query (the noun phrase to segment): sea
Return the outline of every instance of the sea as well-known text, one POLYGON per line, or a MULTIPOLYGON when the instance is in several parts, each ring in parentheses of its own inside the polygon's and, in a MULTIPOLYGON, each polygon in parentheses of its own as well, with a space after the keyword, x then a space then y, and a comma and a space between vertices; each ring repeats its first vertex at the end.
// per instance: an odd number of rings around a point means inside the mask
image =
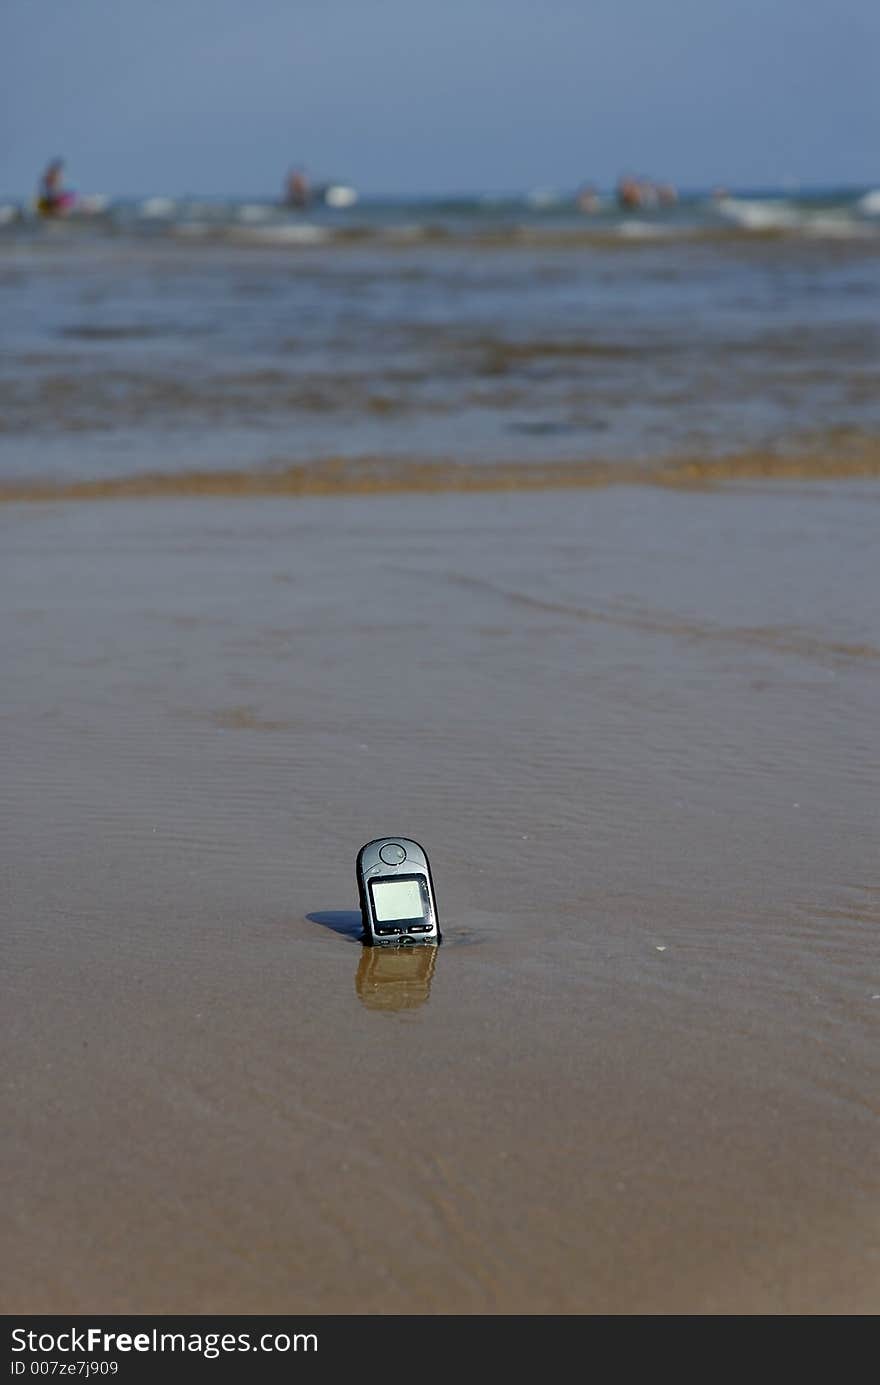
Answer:
POLYGON ((0 484, 22 495, 31 486, 116 482, 132 478, 277 475, 292 468, 346 485, 352 468, 380 468, 388 485, 426 464, 441 486, 444 466, 478 484, 492 466, 540 485, 542 468, 612 477, 740 458, 809 458, 813 472, 852 456, 875 458, 880 430, 880 188, 698 193, 628 212, 607 196, 583 212, 575 198, 543 189, 519 196, 369 199, 344 189, 300 211, 263 198, 82 197, 69 217, 46 220, 27 203, 0 199, 0 484))

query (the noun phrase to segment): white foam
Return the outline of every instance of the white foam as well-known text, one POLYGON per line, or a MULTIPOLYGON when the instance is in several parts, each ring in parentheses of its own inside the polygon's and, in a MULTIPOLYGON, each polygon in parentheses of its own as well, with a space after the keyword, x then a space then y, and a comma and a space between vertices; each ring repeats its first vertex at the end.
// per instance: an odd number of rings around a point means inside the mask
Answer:
POLYGON ((784 201, 723 198, 718 201, 717 208, 722 215, 744 229, 754 231, 763 231, 795 228, 801 220, 796 210, 784 201))
POLYGON ((250 223, 265 221, 269 219, 273 213, 274 208, 265 204, 245 204, 238 209, 237 214, 239 220, 243 222, 250 223))
POLYGON ((312 244, 324 242, 329 238, 329 232, 324 228, 307 223, 300 224, 269 226, 264 227, 256 226, 245 229, 237 229, 232 233, 235 240, 271 245, 298 244, 312 244))
POLYGON ((805 235, 838 239, 863 239, 876 235, 874 228, 858 223, 845 213, 814 213, 805 219, 803 227, 805 235))
POLYGON ((857 203, 858 209, 864 214, 871 216, 880 216, 880 189, 876 189, 868 192, 857 203))
POLYGON ((618 234, 622 237, 628 239, 642 240, 666 238, 676 234, 675 228, 654 223, 635 220, 626 220, 618 228, 618 234))
POLYGON ((326 189, 324 196, 325 203, 330 207, 336 209, 342 209, 350 207, 356 204, 358 200, 358 195, 355 189, 349 186, 340 184, 332 185, 326 189))
POLYGON ((83 194, 78 197, 73 209, 82 214, 89 215, 100 214, 109 208, 111 201, 110 195, 100 194, 83 194))
POLYGON ((146 218, 164 218, 173 215, 176 205, 173 199, 161 196, 155 196, 146 199, 139 204, 138 209, 139 215, 146 218))

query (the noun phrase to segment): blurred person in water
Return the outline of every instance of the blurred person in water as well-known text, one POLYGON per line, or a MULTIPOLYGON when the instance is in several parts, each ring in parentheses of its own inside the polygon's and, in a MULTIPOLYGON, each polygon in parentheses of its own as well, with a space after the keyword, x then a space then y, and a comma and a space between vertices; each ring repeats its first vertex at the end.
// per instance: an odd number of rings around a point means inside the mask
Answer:
POLYGON ((288 174, 286 180, 284 201, 287 206, 303 208, 309 204, 311 197, 311 192, 308 179, 302 168, 292 168, 288 174))
POLYGON ((627 174, 621 177, 618 181, 616 189, 616 196, 619 207, 626 210, 632 210, 642 207, 645 202, 645 185, 643 181, 627 174))
POLYGON ((624 210, 648 209, 675 205, 678 200, 677 190, 671 183, 657 183, 651 180, 625 175, 618 180, 616 195, 619 207, 624 210))
POLYGON ((576 204, 578 208, 582 213, 590 215, 599 211, 601 205, 599 196, 597 190, 593 186, 588 184, 582 187, 578 192, 576 196, 576 204))
POLYGON ((42 215, 58 215, 70 210, 74 201, 74 194, 63 186, 64 160, 55 157, 47 166, 40 179, 36 206, 42 215))

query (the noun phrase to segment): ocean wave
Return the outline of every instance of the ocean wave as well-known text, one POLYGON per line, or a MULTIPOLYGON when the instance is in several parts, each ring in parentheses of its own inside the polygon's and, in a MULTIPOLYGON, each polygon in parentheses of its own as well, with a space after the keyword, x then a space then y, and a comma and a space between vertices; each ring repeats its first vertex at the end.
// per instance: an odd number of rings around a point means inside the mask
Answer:
POLYGON ((810 237, 825 237, 835 239, 860 239, 873 236, 874 230, 859 217, 858 211, 864 210, 864 199, 855 206, 856 215, 850 207, 809 207, 789 199, 741 199, 721 198, 716 205, 717 211, 724 219, 743 230, 752 233, 785 233, 810 237))
POLYGON ((267 226, 233 227, 226 231, 225 238, 238 243, 246 243, 281 246, 290 245, 312 245, 326 242, 332 238, 332 232, 327 228, 308 223, 290 223, 267 226))
POLYGON ((717 203, 717 211, 723 218, 748 231, 792 230, 802 225, 802 219, 796 207, 788 199, 764 200, 742 199, 728 197, 720 199, 717 203))
POLYGON ((307 213, 293 211, 270 199, 175 198, 164 194, 116 202, 98 195, 80 197, 71 216, 44 220, 32 204, 0 203, 0 236, 4 238, 74 228, 96 234, 166 236, 191 240, 222 238, 291 247, 371 241, 392 246, 423 241, 479 246, 648 247, 667 241, 708 241, 766 236, 777 238, 880 241, 880 189, 864 189, 845 194, 695 196, 682 198, 673 206, 628 211, 617 207, 613 198, 598 197, 589 214, 581 211, 573 197, 539 191, 519 197, 380 201, 359 198, 353 189, 341 189, 338 197, 309 208, 307 213), (257 237, 240 236, 241 231, 260 231, 257 237))
POLYGON ((816 213, 804 219, 801 229, 806 237, 852 240, 875 239, 876 229, 842 213, 816 213))
POLYGON ((150 220, 156 218, 166 219, 174 216, 178 206, 174 199, 166 197, 155 196, 143 200, 137 205, 136 214, 140 217, 150 220))
POLYGON ((236 209, 236 218, 243 223, 251 223, 264 222, 276 215, 276 209, 272 204, 260 203, 246 203, 236 209))
POLYGON ((678 236, 692 233, 694 228, 678 227, 661 223, 631 219, 620 223, 617 229, 617 233, 622 239, 637 240, 655 240, 678 236))

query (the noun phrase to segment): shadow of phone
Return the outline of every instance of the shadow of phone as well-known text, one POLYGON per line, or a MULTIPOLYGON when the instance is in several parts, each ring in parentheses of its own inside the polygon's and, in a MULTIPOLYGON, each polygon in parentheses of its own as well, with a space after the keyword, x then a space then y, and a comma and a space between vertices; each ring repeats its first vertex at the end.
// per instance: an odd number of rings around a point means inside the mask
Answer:
POLYGON ((363 1005, 370 1010, 401 1011, 414 1009, 428 1002, 436 964, 438 948, 434 943, 381 947, 365 946, 357 969, 355 989, 363 1005))
POLYGON ((327 910, 312 912, 306 915, 307 919, 328 928, 351 941, 362 942, 364 935, 362 915, 360 911, 344 910, 327 910))

